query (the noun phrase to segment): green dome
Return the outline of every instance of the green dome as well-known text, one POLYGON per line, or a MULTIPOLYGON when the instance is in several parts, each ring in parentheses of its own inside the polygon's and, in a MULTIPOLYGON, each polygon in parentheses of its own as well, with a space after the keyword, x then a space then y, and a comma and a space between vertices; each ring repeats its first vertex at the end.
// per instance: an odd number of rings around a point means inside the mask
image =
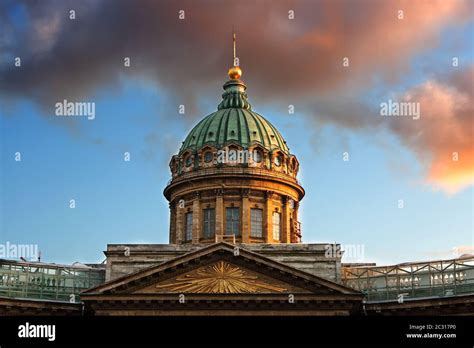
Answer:
POLYGON ((237 144, 245 148, 255 144, 259 144, 270 152, 277 149, 287 154, 290 154, 289 149, 285 141, 277 129, 267 120, 259 114, 251 110, 251 107, 247 100, 246 87, 241 80, 230 80, 224 86, 225 90, 222 101, 219 105, 217 111, 207 116, 203 119, 194 127, 186 138, 180 150, 180 154, 188 150, 196 151, 206 145, 222 148, 231 143, 237 144))

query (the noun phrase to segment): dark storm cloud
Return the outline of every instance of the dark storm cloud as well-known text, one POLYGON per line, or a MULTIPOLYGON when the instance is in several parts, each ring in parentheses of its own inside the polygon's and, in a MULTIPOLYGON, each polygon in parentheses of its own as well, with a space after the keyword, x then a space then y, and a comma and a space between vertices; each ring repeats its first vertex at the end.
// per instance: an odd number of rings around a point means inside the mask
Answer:
MULTIPOLYGON (((276 1, 152 1, 145 0, 57 1, 23 1, 29 20, 25 31, 12 39, 17 44, 6 48, 15 56, 20 55, 23 59, 23 68, 13 69, 11 61, 2 61, 0 86, 3 91, 14 95, 29 96, 46 105, 61 98, 82 98, 93 96, 97 89, 105 85, 118 85, 121 74, 145 76, 163 86, 178 100, 184 100, 190 105, 207 90, 213 90, 226 79, 225 73, 231 62, 231 31, 234 23, 238 36, 238 52, 244 71, 244 79, 251 85, 253 97, 266 99, 283 97, 288 99, 336 89, 347 79, 359 79, 361 74, 379 72, 391 74, 414 52, 432 45, 440 23, 462 20, 465 16, 466 3, 447 1, 384 2, 377 6, 371 1, 276 1), (407 18, 402 25, 396 16, 398 7, 404 9, 407 18), (342 68, 342 57, 350 57, 351 69, 342 68), (131 57, 132 68, 123 67, 123 57, 131 57), (69 20, 69 9, 76 10, 76 20, 69 20), (288 10, 295 10, 295 20, 288 19, 288 10), (185 10, 185 20, 180 20, 177 14, 181 10, 185 10)), ((7 12, 8 2, 1 11, 7 12)))
MULTIPOLYGON (((100 1, 3 1, 0 7, 1 32, 0 37, 0 87, 2 98, 19 96, 35 100, 50 113, 58 100, 91 100, 102 87, 119 88, 122 77, 144 78, 162 87, 167 94, 170 105, 185 104, 189 118, 199 118, 206 110, 200 110, 199 100, 217 99, 221 93, 220 86, 226 79, 226 72, 232 61, 231 32, 234 24, 238 38, 237 52, 244 72, 243 79, 249 86, 249 94, 255 106, 270 102, 285 108, 289 104, 295 104, 297 110, 304 110, 307 117, 320 123, 331 123, 344 128, 363 129, 380 126, 380 118, 371 117, 373 106, 360 101, 359 97, 372 83, 375 75, 389 84, 396 84, 399 77, 408 72, 411 58, 416 54, 436 47, 443 27, 449 25, 461 25, 472 17, 473 2, 436 0, 376 1, 371 0, 349 1, 209 1, 104 0, 100 1), (11 14, 18 6, 24 9, 26 21, 20 26, 11 14), (14 68, 12 59, 17 56, 22 57, 22 68, 14 68), (123 67, 123 57, 131 57, 131 68, 123 67), (69 20, 69 9, 76 10, 76 20, 69 20), (350 67, 342 67, 343 57, 349 57, 350 67), (185 20, 178 19, 180 9, 185 11, 185 20), (289 11, 294 11, 294 20, 289 19, 289 11), (403 21, 398 18, 399 10, 403 11, 403 21)), ((403 137, 410 133, 387 127, 403 137)))

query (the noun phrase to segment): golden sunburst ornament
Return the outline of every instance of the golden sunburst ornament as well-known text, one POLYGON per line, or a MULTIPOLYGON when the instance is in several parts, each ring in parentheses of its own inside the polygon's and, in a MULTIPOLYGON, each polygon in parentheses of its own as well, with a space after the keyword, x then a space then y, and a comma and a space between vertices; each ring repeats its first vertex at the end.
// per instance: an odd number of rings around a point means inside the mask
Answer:
POLYGON ((156 288, 165 291, 187 293, 256 293, 283 292, 288 290, 259 280, 257 276, 249 274, 238 267, 230 264, 224 261, 220 261, 216 263, 202 268, 176 278, 171 284, 156 285, 156 288))

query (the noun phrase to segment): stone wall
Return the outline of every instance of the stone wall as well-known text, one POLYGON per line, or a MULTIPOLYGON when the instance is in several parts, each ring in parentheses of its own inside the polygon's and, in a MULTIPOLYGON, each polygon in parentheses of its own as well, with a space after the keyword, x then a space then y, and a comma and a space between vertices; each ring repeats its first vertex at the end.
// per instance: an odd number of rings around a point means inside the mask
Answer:
MULTIPOLYGON (((251 251, 279 262, 306 272, 319 277, 339 283, 341 282, 341 261, 339 257, 326 257, 326 244, 239 244, 239 246, 251 251)), ((203 247, 205 245, 193 244, 184 244, 180 245, 170 244, 109 244, 105 253, 107 258, 106 281, 111 280, 138 271, 147 267, 154 266, 203 247)))

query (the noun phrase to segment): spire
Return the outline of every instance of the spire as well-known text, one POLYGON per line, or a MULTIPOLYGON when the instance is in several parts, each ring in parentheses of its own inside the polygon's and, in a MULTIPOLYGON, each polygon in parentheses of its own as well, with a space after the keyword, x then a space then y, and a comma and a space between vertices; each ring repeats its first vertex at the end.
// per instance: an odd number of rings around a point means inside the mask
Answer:
POLYGON ((239 66, 238 62, 238 58, 236 56, 236 37, 234 29, 233 32, 233 67, 228 70, 228 74, 231 80, 237 80, 241 77, 242 73, 242 71, 239 66))
POLYGON ((233 63, 235 67, 236 64, 236 36, 234 31, 233 33, 233 63))
POLYGON ((233 31, 233 67, 229 69, 228 73, 230 80, 225 83, 223 87, 225 91, 222 96, 224 98, 218 106, 219 110, 223 109, 236 108, 246 109, 251 110, 251 106, 247 99, 246 86, 240 79, 242 72, 239 66, 238 58, 236 56, 236 38, 235 31, 233 31))

